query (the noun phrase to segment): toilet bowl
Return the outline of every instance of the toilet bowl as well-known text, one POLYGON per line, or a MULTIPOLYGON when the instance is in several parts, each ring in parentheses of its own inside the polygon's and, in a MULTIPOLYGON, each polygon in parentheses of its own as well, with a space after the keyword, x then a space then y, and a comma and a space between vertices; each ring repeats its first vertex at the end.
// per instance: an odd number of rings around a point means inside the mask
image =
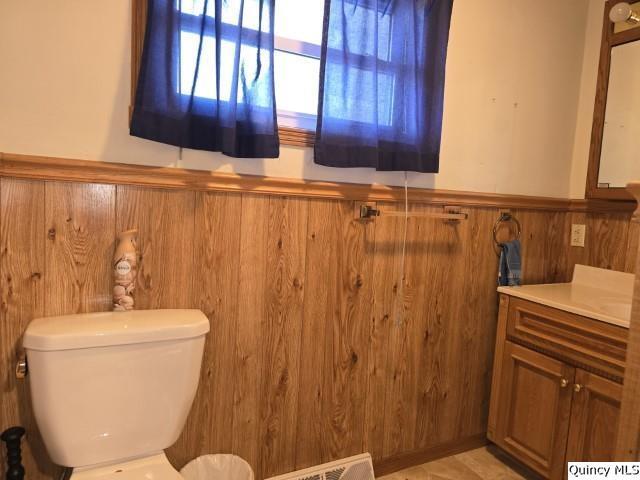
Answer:
POLYGON ((73 468, 72 476, 74 480, 115 476, 119 479, 178 480, 183 478, 170 464, 163 452, 177 440, 183 428, 197 388, 206 334, 209 330, 209 321, 200 310, 143 310, 59 316, 33 320, 26 329, 23 340, 29 369, 28 377, 35 419, 50 457, 57 464, 73 468))

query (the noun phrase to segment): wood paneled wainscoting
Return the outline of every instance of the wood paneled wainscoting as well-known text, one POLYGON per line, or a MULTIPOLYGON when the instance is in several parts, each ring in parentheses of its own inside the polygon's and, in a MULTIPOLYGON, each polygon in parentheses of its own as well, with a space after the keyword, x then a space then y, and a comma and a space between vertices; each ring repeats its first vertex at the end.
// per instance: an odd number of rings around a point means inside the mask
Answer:
MULTIPOLYGON (((21 170, 16 156, 10 169, 3 162, 0 184, 0 357, 2 362, 0 428, 20 423, 29 429, 24 461, 30 480, 50 479, 56 474, 41 444, 31 412, 26 384, 14 379, 12 369, 23 329, 33 317, 110 309, 111 292, 110 261, 117 231, 137 227, 142 258, 136 294, 137 308, 200 308, 211 320, 198 393, 181 439, 167 453, 177 468, 201 453, 233 452, 247 459, 261 478, 362 452, 372 452, 379 474, 484 443, 497 312, 496 278, 497 262, 491 231, 501 208, 510 208, 523 225, 524 277, 527 283, 567 281, 576 262, 621 269, 635 265, 625 252, 637 243, 637 232, 629 230, 629 212, 595 212, 569 201, 532 199, 530 209, 524 197, 457 195, 470 219, 457 224, 418 218, 409 219, 404 284, 400 284, 403 218, 379 218, 367 224, 355 219, 358 200, 373 198, 381 192, 364 195, 365 187, 336 186, 341 195, 315 194, 327 186, 294 181, 284 190, 259 193, 202 184, 144 183, 144 167, 122 166, 128 175, 100 177, 98 170, 78 176, 83 163, 68 161, 66 170, 42 159, 42 169, 33 168, 34 160, 21 170), (577 219, 588 222, 586 249, 569 248, 569 224, 577 219), (106 183, 90 183, 92 173, 106 183), (140 168, 140 177, 131 174, 131 168, 140 168)), ((442 200, 451 203, 452 192, 441 196, 412 192, 412 211, 441 211, 442 200)), ((393 197, 380 208, 402 208, 393 197)), ((401 198, 393 188, 384 194, 401 198)), ((96 162, 96 169, 114 167, 96 162)))

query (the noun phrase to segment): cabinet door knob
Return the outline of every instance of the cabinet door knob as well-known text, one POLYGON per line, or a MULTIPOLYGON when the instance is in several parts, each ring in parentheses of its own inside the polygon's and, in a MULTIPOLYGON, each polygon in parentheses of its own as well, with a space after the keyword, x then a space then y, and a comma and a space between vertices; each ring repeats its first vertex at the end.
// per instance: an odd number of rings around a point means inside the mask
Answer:
POLYGON ((582 390, 582 386, 583 385, 575 383, 573 387, 574 392, 578 393, 579 392, 582 390))
POLYGON ((562 378, 560 381, 560 387, 562 388, 566 388, 568 386, 569 382, 566 378, 562 378))

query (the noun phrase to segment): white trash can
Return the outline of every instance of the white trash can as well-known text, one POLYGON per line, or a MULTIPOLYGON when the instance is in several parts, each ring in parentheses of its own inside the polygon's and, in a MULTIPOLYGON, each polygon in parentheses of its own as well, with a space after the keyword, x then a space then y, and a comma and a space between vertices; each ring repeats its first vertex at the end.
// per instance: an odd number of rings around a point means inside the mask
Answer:
POLYGON ((230 454, 211 454, 198 457, 188 463, 180 470, 180 474, 187 480, 254 480, 254 474, 250 465, 243 458, 230 454))

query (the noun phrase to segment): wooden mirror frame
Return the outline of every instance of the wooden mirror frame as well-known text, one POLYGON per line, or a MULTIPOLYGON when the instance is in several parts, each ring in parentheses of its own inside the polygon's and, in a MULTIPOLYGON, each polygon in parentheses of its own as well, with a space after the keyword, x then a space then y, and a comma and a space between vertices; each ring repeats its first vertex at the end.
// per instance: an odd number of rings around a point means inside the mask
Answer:
POLYGON ((607 0, 605 4, 601 45, 595 104, 594 109, 586 187, 585 198, 592 199, 619 200, 634 200, 625 187, 598 188, 598 182, 602 145, 609 81, 612 48, 634 41, 640 41, 640 25, 634 28, 618 32, 614 31, 615 24, 609 20, 609 13, 612 8, 620 0, 607 0))

